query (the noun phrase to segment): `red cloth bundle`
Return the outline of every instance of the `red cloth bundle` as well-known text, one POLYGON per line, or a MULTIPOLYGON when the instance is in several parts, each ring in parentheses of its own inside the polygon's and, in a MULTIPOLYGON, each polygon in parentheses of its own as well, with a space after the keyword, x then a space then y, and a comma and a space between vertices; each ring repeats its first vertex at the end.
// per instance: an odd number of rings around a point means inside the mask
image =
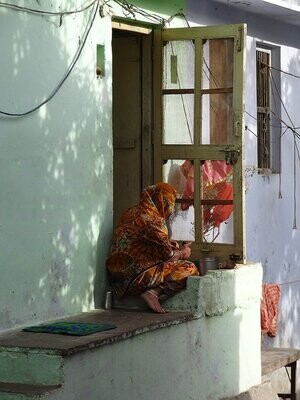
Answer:
POLYGON ((272 337, 276 336, 278 316, 279 312, 279 304, 281 291, 280 290, 280 286, 277 284, 263 284, 262 290, 261 313, 261 330, 262 334, 268 334, 268 336, 272 337))

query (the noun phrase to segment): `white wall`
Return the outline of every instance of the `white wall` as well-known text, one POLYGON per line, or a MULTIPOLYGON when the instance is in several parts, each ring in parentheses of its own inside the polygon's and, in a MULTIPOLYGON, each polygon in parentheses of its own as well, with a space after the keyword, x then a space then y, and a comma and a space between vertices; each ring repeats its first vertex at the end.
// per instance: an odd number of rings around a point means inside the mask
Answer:
MULTIPOLYGON (((94 308, 94 289, 98 300, 104 284, 105 259, 110 241, 112 225, 112 150, 111 115, 111 71, 110 18, 100 19, 98 12, 95 21, 79 59, 70 75, 53 99, 37 111, 27 116, 19 118, 0 116, 0 258, 1 278, 0 301, 0 330, 36 321, 45 320, 94 308), (106 74, 103 79, 95 79, 96 44, 105 44, 106 74)), ((40 16, 0 7, 0 38, 1 60, 0 89, 0 110, 19 113, 27 110, 41 102, 52 92, 67 70, 83 36, 92 8, 80 14, 63 17, 61 27, 59 17, 40 16)), ((46 1, 42 9, 53 11, 70 10, 78 7, 83 2, 73 1, 46 1)), ((39 1, 24 1, 24 6, 39 9, 39 1)), ((20 0, 13 3, 20 5, 20 0)))
MULTIPOLYGON (((98 15, 79 61, 59 92, 48 104, 32 115, 20 119, 0 117, 1 146, 0 151, 1 175, 0 239, 1 253, 0 329, 6 329, 33 320, 47 319, 93 307, 94 278, 97 298, 103 287, 104 260, 110 240, 112 221, 111 74, 110 25, 109 18, 101 19, 98 15), (98 81, 95 77, 96 44, 105 44, 106 76, 98 81), (97 263, 97 239, 99 259, 97 263)), ((0 38, 1 60, 0 91, 0 110, 20 112, 44 99, 51 92, 68 68, 88 19, 89 12, 65 17, 59 27, 59 18, 38 16, 0 8, 0 38)), ((293 229, 293 138, 288 132, 282 139, 282 166, 281 187, 282 199, 278 199, 279 175, 265 178, 256 174, 247 177, 248 188, 246 199, 247 223, 247 258, 251 261, 262 261, 265 282, 291 282, 299 280, 298 255, 299 229, 293 229)), ((184 11, 191 25, 210 25, 246 22, 248 26, 246 83, 246 110, 255 116, 255 40, 270 42, 281 47, 281 69, 300 75, 298 42, 299 28, 249 13, 249 7, 243 11, 211 1, 196 1, 188 0, 184 11)), ((299 346, 300 321, 297 306, 299 302, 299 283, 282 285, 282 297, 278 336, 270 342, 277 345, 299 346)), ((299 79, 282 74, 282 97, 295 126, 300 126, 298 109, 299 99, 299 79)), ((256 166, 256 137, 246 130, 246 167, 256 166)), ((77 1, 57 2, 49 4, 50 9, 71 9, 79 5, 77 1)), ((246 124, 255 132, 255 121, 247 117, 246 124)), ((38 8, 38 1, 25 1, 27 7, 38 8)))
MULTIPOLYGON (((264 271, 264 283, 284 283, 281 287, 281 299, 278 332, 276 337, 271 339, 265 338, 266 343, 273 346, 287 346, 300 347, 300 339, 298 334, 300 327, 299 305, 300 301, 300 274, 298 264, 299 253, 298 246, 300 235, 300 214, 296 215, 298 219, 297 229, 293 229, 293 187, 294 183, 293 162, 293 138, 289 130, 283 137, 281 150, 282 156, 281 175, 276 174, 266 177, 252 172, 257 166, 256 121, 247 114, 245 124, 249 129, 245 130, 246 153, 245 172, 247 189, 246 196, 246 222, 247 260, 262 262, 264 271), (282 198, 279 199, 279 193, 280 181, 282 198)), ((299 41, 300 27, 273 20, 267 14, 261 15, 255 14, 255 6, 244 4, 243 10, 240 3, 236 8, 234 3, 230 6, 210 0, 187 0, 184 11, 190 26, 200 26, 239 23, 246 23, 248 32, 247 41, 247 55, 245 97, 245 110, 252 115, 256 116, 256 64, 255 51, 257 42, 261 43, 270 44, 280 49, 281 58, 280 69, 300 76, 300 60, 299 41)), ((283 103, 295 127, 300 126, 299 100, 300 94, 300 80, 291 76, 281 74, 281 90, 283 103)), ((149 12, 155 13, 159 7, 155 1, 147 3, 149 12)), ((281 114, 284 121, 289 122, 288 117, 282 105, 281 114)), ((296 198, 300 200, 300 186, 298 182, 296 198)), ((177 26, 188 26, 183 19, 177 26)), ((296 165, 299 170, 299 159, 296 165)), ((172 20, 171 27, 175 26, 172 20)), ((299 176, 295 179, 299 182, 299 176)))
MULTIPOLYGON (((282 138, 282 150, 281 199, 279 199, 279 174, 266 177, 256 174, 246 173, 247 188, 246 203, 247 225, 247 261, 261 261, 264 269, 264 282, 269 283, 287 283, 281 286, 281 300, 278 331, 277 336, 273 339, 266 339, 269 345, 276 346, 283 346, 300 347, 300 340, 299 336, 300 326, 299 306, 300 302, 300 271, 299 266, 300 216, 297 209, 298 217, 297 229, 293 229, 293 183, 294 179, 293 166, 293 137, 289 131, 282 138)), ((200 2, 189 0, 187 9, 188 19, 194 25, 217 25, 229 23, 248 23, 246 82, 246 100, 245 109, 252 115, 256 116, 256 102, 255 51, 256 41, 270 43, 281 48, 281 69, 300 76, 300 62, 299 39, 300 28, 292 25, 282 24, 267 17, 249 13, 250 7, 245 7, 244 11, 239 10, 233 6, 229 7, 212 1, 204 1, 200 2)), ((281 90, 283 102, 295 127, 300 127, 299 99, 300 93, 300 80, 291 76, 281 74, 281 90)), ((257 167, 256 152, 256 138, 248 129, 245 133, 246 145, 246 166, 251 171, 253 167, 257 167)), ((246 125, 256 134, 256 121, 246 115, 246 125)), ((296 198, 300 199, 299 173, 298 172, 296 198)), ((288 122, 288 118, 282 106, 282 119, 288 122)), ((297 158, 296 164, 299 171, 299 159, 297 158)))

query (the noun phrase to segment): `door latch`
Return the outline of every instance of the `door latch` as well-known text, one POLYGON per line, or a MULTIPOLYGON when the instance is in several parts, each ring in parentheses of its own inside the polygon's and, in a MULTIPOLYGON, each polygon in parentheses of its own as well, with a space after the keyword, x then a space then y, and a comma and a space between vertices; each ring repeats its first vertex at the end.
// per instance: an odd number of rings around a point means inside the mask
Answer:
POLYGON ((224 150, 220 150, 225 152, 225 160, 227 165, 232 165, 236 164, 237 161, 240 154, 240 150, 232 150, 226 149, 224 150))

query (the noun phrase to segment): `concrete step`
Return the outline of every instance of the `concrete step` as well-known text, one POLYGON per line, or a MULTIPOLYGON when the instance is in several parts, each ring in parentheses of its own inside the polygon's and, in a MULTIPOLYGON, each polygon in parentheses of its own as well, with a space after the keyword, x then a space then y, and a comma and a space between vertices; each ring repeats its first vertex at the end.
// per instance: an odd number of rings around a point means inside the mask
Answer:
POLYGON ((24 384, 14 383, 0 382, 0 400, 30 400, 28 399, 35 400, 40 399, 47 396, 55 391, 61 387, 61 385, 38 385, 24 384))
POLYGON ((58 385, 63 383, 63 357, 53 351, 44 351, 39 349, 19 347, 15 347, 0 347, 0 382, 1 382, 36 385, 58 385))
MULTIPOLYGON (((89 360, 92 355, 92 351, 128 339, 147 332, 193 320, 193 314, 189 312, 179 312, 164 314, 157 314, 149 312, 139 312, 119 310, 97 310, 64 319, 80 322, 98 322, 115 324, 118 328, 84 336, 77 336, 41 333, 24 332, 20 329, 0 334, 0 400, 37 400, 45 397, 50 400, 65 400, 73 384, 73 368, 77 369, 77 379, 81 374, 81 370, 84 366, 89 365, 89 360), (65 388, 66 374, 68 378, 68 389, 65 388), (82 362, 82 356, 86 361, 82 362)), ((100 361, 105 363, 106 358, 97 353, 96 362, 100 361)), ((71 399, 75 399, 75 394, 71 392, 71 399)), ((89 371, 89 376, 93 375, 93 371, 89 371)), ((82 384, 79 379, 79 389, 82 384)), ((99 372, 99 376, 104 375, 99 372)))
POLYGON ((35 373, 38 378, 34 386, 45 386, 63 383, 62 388, 48 393, 17 393, 0 390, 1 395, 0 400, 35 400, 39 399, 54 400, 151 400, 155 399, 174 400, 190 399, 205 400, 218 400, 223 397, 236 395, 261 381, 259 319, 262 266, 250 265, 236 270, 224 271, 215 271, 200 278, 194 277, 189 279, 185 293, 178 293, 166 307, 171 311, 165 314, 157 314, 149 311, 116 309, 108 310, 97 310, 68 318, 69 322, 93 322, 110 323, 116 325, 115 329, 80 337, 61 335, 25 332, 21 330, 0 334, 0 348, 3 352, 2 375, 6 384, 21 383, 30 385, 34 382, 15 382, 23 378, 24 372, 28 378, 31 365, 25 358, 29 358, 33 362, 35 373), (47 379, 38 369, 47 366, 48 359, 53 370, 47 379), (13 379, 5 372, 4 361, 12 373, 15 366, 18 373, 13 379), (20 355, 22 367, 18 367, 20 355))

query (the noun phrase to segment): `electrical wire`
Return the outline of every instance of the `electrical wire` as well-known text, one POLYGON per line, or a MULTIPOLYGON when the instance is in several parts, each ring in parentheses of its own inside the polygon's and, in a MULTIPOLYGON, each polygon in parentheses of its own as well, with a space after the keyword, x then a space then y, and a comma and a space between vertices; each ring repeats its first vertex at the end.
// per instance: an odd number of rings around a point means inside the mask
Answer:
POLYGON ((58 16, 70 15, 83 12, 85 11, 94 5, 97 1, 98 0, 94 0, 86 6, 78 8, 78 9, 67 11, 45 11, 26 7, 18 6, 14 4, 2 2, 0 2, 0 7, 12 9, 16 11, 42 15, 55 16, 60 15, 58 16))
POLYGON ((295 74, 290 73, 280 69, 273 66, 271 66, 263 62, 260 63, 262 64, 270 69, 273 69, 284 74, 297 78, 299 78, 300 80, 300 76, 295 74))
POLYGON ((287 116, 290 121, 290 122, 292 125, 293 129, 295 129, 295 127, 290 116, 284 103, 282 99, 278 88, 277 87, 276 83, 272 74, 271 70, 269 68, 269 77, 273 83, 273 87, 274 87, 277 94, 280 100, 280 102, 285 111, 287 116))
MULTIPOLYGON (((100 0, 93 0, 88 5, 80 7, 74 10, 66 11, 45 11, 27 7, 18 6, 14 4, 0 1, 0 7, 9 8, 19 12, 25 12, 33 14, 45 16, 45 15, 52 16, 60 16, 60 24, 61 26, 63 16, 84 12, 96 4, 95 10, 90 13, 94 16, 90 20, 91 22, 85 31, 84 38, 81 42, 75 54, 71 63, 63 77, 59 82, 57 86, 45 100, 36 106, 22 113, 17 113, 0 110, 0 116, 17 117, 25 116, 32 113, 47 103, 54 97, 61 87, 72 71, 84 47, 87 37, 95 19, 98 8, 100 4, 100 0)), ((171 16, 167 20, 156 14, 151 14, 135 6, 130 4, 125 0, 111 0, 120 5, 123 10, 124 14, 129 14, 135 18, 135 13, 143 16, 150 20, 160 24, 163 26, 177 16, 182 16, 182 13, 177 13, 171 16)), ((102 5, 107 5, 108 1, 102 0, 102 5)))
POLYGON ((81 54, 85 44, 90 31, 93 25, 97 12, 99 6, 100 0, 97 0, 92 3, 97 5, 94 8, 91 12, 90 18, 84 33, 83 38, 72 60, 72 61, 64 75, 55 88, 47 98, 36 106, 24 112, 18 113, 8 112, 0 110, 0 114, 11 117, 20 117, 28 115, 34 112, 50 101, 56 94, 60 89, 74 68, 81 54))
POLYGON ((251 133, 256 137, 257 137, 257 134, 251 130, 248 126, 245 126, 245 130, 250 132, 251 133))
POLYGON ((291 127, 287 125, 289 130, 290 129, 293 133, 294 146, 293 159, 293 213, 293 229, 297 229, 297 174, 296 157, 298 154, 298 161, 299 159, 299 153, 298 146, 296 140, 296 138, 300 139, 300 135, 296 132, 295 126, 281 97, 280 91, 277 87, 275 80, 273 76, 270 68, 268 68, 269 79, 272 80, 275 90, 280 100, 280 102, 292 126, 293 127, 291 127))
POLYGON ((130 16, 130 15, 134 18, 136 18, 135 14, 138 14, 146 18, 151 21, 161 24, 163 26, 169 21, 156 14, 151 14, 147 12, 132 4, 130 4, 125 0, 112 0, 121 7, 125 16, 130 16))
POLYGON ((294 180, 293 185, 294 183, 293 200, 293 229, 297 229, 297 210, 296 203, 297 205, 296 187, 297 180, 296 167, 296 139, 294 136, 294 157, 293 155, 294 161, 293 159, 294 165, 294 174, 293 176, 294 180))

